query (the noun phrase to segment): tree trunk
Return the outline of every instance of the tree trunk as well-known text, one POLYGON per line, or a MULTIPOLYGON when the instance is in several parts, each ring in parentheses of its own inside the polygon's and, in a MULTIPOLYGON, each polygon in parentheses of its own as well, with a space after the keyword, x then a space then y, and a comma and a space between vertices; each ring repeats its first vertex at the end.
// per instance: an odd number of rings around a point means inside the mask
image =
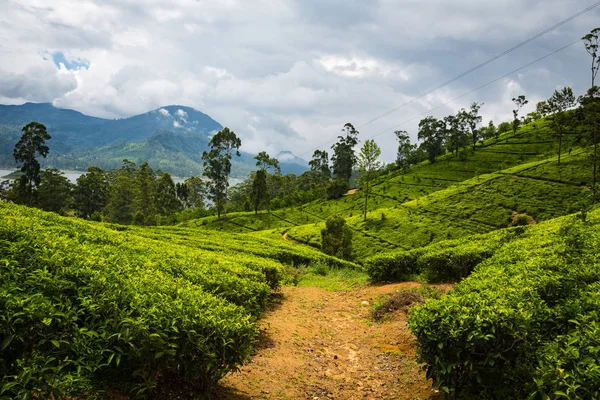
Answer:
POLYGON ((368 202, 369 188, 369 184, 367 181, 366 185, 365 196, 364 214, 364 221, 368 220, 367 219, 367 210, 368 202))

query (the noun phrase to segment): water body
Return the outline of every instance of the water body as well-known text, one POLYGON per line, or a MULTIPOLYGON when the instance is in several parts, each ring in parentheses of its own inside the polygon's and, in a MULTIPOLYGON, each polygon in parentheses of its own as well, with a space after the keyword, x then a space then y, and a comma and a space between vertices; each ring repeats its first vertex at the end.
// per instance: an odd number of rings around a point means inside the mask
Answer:
MULTIPOLYGON (((82 175, 86 173, 81 171, 61 171, 64 175, 71 183, 75 184, 77 179, 82 175)), ((0 182, 6 179, 4 177, 16 171, 16 169, 8 170, 10 169, 0 169, 0 182)), ((243 181, 243 179, 237 178, 230 178, 229 181, 231 187, 243 181)), ((183 183, 188 177, 173 177, 173 181, 176 183, 183 183)))

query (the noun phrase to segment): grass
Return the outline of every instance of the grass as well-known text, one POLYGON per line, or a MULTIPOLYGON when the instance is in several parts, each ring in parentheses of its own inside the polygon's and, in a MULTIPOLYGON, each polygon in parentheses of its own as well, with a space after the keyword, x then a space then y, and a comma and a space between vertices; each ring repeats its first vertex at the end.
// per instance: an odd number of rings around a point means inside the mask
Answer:
POLYGON ((332 268, 321 264, 317 264, 307 268, 306 272, 300 275, 297 286, 304 287, 314 287, 332 291, 343 291, 350 290, 362 287, 368 284, 369 278, 366 272, 360 270, 344 268, 332 268))

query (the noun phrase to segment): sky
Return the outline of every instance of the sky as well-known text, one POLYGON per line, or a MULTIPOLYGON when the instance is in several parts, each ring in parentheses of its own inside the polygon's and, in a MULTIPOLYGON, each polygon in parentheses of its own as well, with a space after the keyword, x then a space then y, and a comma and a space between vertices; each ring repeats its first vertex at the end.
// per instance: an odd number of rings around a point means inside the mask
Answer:
POLYGON ((485 123, 491 119, 498 123, 512 118, 513 97, 524 94, 530 101, 524 112, 533 111, 537 102, 549 98, 555 90, 569 85, 579 95, 591 85, 590 58, 581 42, 479 90, 454 99, 581 38, 600 23, 599 6, 521 48, 452 83, 414 101, 410 100, 597 2, 597 0, 209 0, 0 0, 0 103, 51 102, 57 107, 74 109, 94 117, 123 118, 173 104, 193 107, 234 130, 242 140, 242 150, 250 152, 288 150, 308 160, 316 148, 329 150, 347 121, 357 127, 361 141, 374 137, 386 162, 394 160, 397 146, 394 130, 406 130, 416 142, 418 121, 429 114, 439 118, 455 112, 475 101, 485 103, 481 110, 485 123))

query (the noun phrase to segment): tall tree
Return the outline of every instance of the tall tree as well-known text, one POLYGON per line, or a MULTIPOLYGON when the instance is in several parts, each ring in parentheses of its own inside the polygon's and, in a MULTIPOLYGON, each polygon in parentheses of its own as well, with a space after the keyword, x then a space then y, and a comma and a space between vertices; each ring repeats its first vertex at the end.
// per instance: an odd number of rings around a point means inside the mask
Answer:
POLYGON ((598 71, 600 67, 600 58, 598 57, 598 53, 600 41, 600 27, 599 27, 592 30, 589 34, 585 35, 582 39, 584 43, 586 50, 592 58, 591 67, 591 87, 595 87, 595 79, 597 75, 598 71))
POLYGON ((35 205, 44 210, 64 214, 71 208, 73 199, 72 194, 72 188, 73 186, 63 173, 56 169, 45 169, 38 189, 38 198, 35 205))
POLYGON ((428 116, 419 122, 419 126, 418 139, 422 141, 421 145, 425 151, 428 159, 431 163, 435 163, 436 159, 442 152, 442 147, 445 137, 445 125, 444 121, 441 121, 432 116, 428 116))
POLYGON ((311 161, 308 162, 312 172, 318 176, 322 177, 323 180, 329 180, 331 177, 331 171, 329 165, 329 154, 325 151, 319 150, 315 150, 312 157, 311 161))
POLYGON ((108 202, 109 196, 109 184, 107 174, 101 169, 94 166, 89 166, 86 174, 81 175, 77 180, 74 190, 75 207, 81 217, 88 219, 95 213, 101 213, 108 202))
POLYGON ((154 200, 157 213, 162 216, 170 216, 182 209, 182 204, 177 196, 176 186, 170 174, 168 173, 163 173, 157 181, 154 200))
POLYGON ((209 191, 211 199, 217 208, 218 218, 220 218, 222 212, 226 214, 226 204, 228 199, 229 175, 231 171, 231 160, 234 153, 240 157, 239 149, 241 145, 241 141, 232 130, 226 127, 213 136, 209 142, 210 151, 202 153, 202 158, 204 161, 204 174, 211 179, 209 186, 209 191))
POLYGON ((23 191, 23 202, 29 206, 32 206, 34 202, 34 193, 41 182, 40 171, 40 165, 36 158, 36 153, 45 158, 49 151, 49 147, 44 143, 51 138, 44 125, 37 122, 31 122, 22 128, 23 133, 20 139, 16 144, 14 149, 13 156, 16 162, 22 164, 20 169, 23 173, 19 180, 19 186, 23 191))
POLYGON ((476 142, 477 143, 481 136, 477 126, 482 121, 482 117, 479 113, 480 108, 484 105, 482 103, 473 102, 470 106, 469 112, 463 110, 462 116, 463 120, 471 131, 471 137, 472 141, 473 151, 475 151, 476 142))
POLYGON ((265 169, 260 169, 257 171, 255 171, 254 176, 252 183, 252 191, 251 195, 252 203, 253 208, 256 215, 264 202, 268 200, 268 196, 269 192, 267 184, 267 173, 265 169))
POLYGON ((333 172, 336 178, 349 183, 353 169, 356 164, 357 158, 354 151, 354 147, 358 144, 358 132, 351 123, 346 123, 341 131, 345 132, 345 136, 338 136, 338 142, 332 146, 334 153, 332 157, 333 168, 333 172))
POLYGON ((370 192, 370 183, 374 178, 377 171, 381 168, 381 164, 378 160, 381 154, 381 150, 373 139, 368 139, 364 144, 358 156, 358 169, 362 174, 359 181, 364 191, 364 199, 365 197, 363 215, 365 222, 367 218, 368 199, 370 192))
POLYGON ((565 87, 561 91, 555 90, 554 94, 547 102, 549 108, 553 114, 551 118, 554 134, 558 140, 558 163, 560 166, 561 158, 561 154, 563 137, 571 120, 571 118, 567 115, 566 111, 572 108, 577 104, 577 100, 573 93, 572 89, 569 87, 565 87))
POLYGON ((135 164, 125 159, 120 169, 111 171, 109 183, 110 181, 109 199, 105 209, 106 217, 108 221, 121 224, 132 224, 134 217, 134 203, 136 200, 136 181, 135 177, 136 173, 135 164))
MULTIPOLYGON (((271 194, 268 185, 267 177, 268 173, 268 169, 272 168, 278 176, 280 174, 280 169, 278 160, 269 156, 266 152, 262 151, 255 157, 256 163, 260 168, 254 175, 254 178, 252 186, 252 201, 255 214, 257 214, 258 210, 263 203, 270 201, 271 194)), ((273 180, 270 181, 274 184, 273 180)))
POLYGON ((413 154, 416 150, 416 145, 410 143, 410 139, 408 133, 405 131, 394 131, 398 141, 398 145, 396 163, 399 168, 405 173, 408 172, 409 166, 410 168, 411 158, 413 154))
POLYGON ((582 106, 585 124, 589 127, 588 141, 593 145, 593 152, 591 158, 593 170, 592 193, 592 202, 595 204, 598 198, 597 189, 598 191, 598 145, 600 141, 600 87, 594 86, 589 89, 585 96, 580 97, 580 102, 582 106))
POLYGON ((467 114, 464 109, 456 115, 450 115, 444 118, 443 122, 445 131, 444 135, 448 149, 455 152, 455 155, 458 155, 458 150, 461 148, 466 146, 468 139, 465 129, 465 125, 467 114))
POLYGON ((518 116, 521 109, 524 106, 529 103, 528 102, 523 94, 511 100, 516 104, 516 109, 513 110, 513 114, 514 118, 512 123, 513 135, 516 135, 517 129, 519 128, 520 124, 520 120, 518 116))
POLYGON ((143 162, 139 167, 135 177, 136 187, 136 198, 134 206, 135 210, 134 217, 134 223, 141 225, 156 225, 156 208, 155 204, 156 182, 156 176, 154 172, 147 162, 143 162))

